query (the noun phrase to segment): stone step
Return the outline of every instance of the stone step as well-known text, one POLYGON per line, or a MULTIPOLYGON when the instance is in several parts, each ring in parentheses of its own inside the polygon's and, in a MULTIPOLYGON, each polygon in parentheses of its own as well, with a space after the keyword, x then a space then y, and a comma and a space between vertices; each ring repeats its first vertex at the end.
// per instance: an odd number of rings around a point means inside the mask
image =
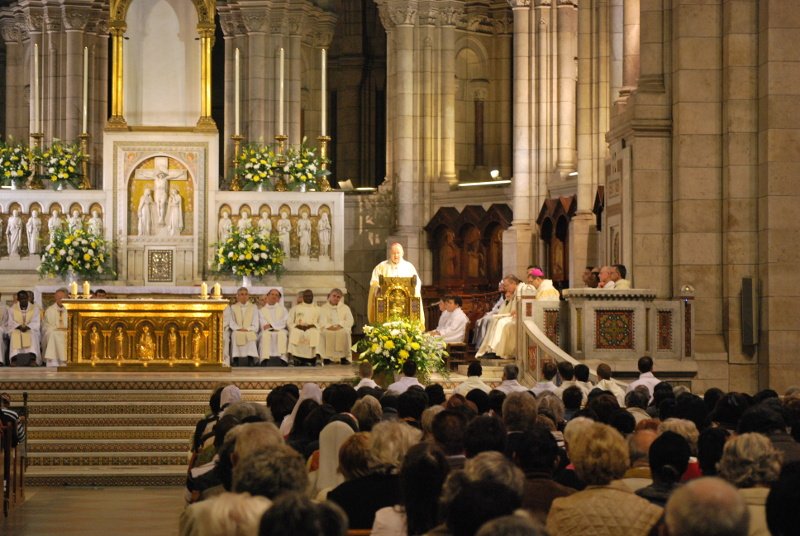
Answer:
POLYGON ((64 415, 42 414, 33 414, 29 416, 29 428, 33 430, 52 427, 80 427, 85 428, 110 427, 193 427, 200 418, 198 414, 190 415, 161 414, 149 416, 131 416, 109 415, 101 416, 68 414, 64 415))
POLYGON ((156 465, 165 466, 182 466, 185 472, 188 461, 188 456, 185 451, 177 453, 122 452, 94 452, 72 453, 30 453, 27 459, 29 466, 152 466, 156 465))
POLYGON ((43 455, 88 452, 92 453, 105 452, 145 452, 186 453, 190 446, 190 438, 174 439, 159 439, 155 441, 143 441, 139 439, 129 439, 111 440, 105 437, 99 437, 92 439, 73 439, 67 440, 61 439, 29 440, 28 445, 29 454, 43 455))
POLYGON ((194 403, 184 403, 176 402, 108 402, 104 403, 96 402, 68 402, 61 404, 29 404, 29 412, 30 416, 41 415, 132 415, 161 415, 165 414, 180 415, 193 415, 202 416, 208 409, 208 404, 194 403))
POLYGON ((92 486, 96 487, 111 486, 184 486, 186 481, 186 466, 180 467, 172 465, 137 466, 103 465, 95 466, 31 466, 26 470, 25 481, 27 487, 44 486, 92 486))
MULTIPOLYGON (((132 390, 121 390, 113 391, 113 397, 122 403, 137 402, 195 402, 207 405, 209 400, 212 390, 182 390, 155 392, 132 390)), ((93 391, 89 390, 79 392, 62 390, 46 391, 39 391, 31 390, 29 394, 29 405, 52 402, 108 402, 110 398, 109 392, 100 390, 93 391)), ((270 390, 249 390, 242 392, 242 398, 249 401, 264 402, 270 390)), ((21 392, 18 398, 12 392, 12 397, 21 399, 21 392)))
POLYGON ((58 441, 69 440, 78 440, 82 441, 93 440, 181 440, 189 441, 195 429, 193 425, 162 428, 130 428, 126 426, 98 426, 90 429, 84 428, 69 428, 58 426, 44 428, 28 427, 28 439, 29 445, 34 442, 42 440, 54 440, 58 441))

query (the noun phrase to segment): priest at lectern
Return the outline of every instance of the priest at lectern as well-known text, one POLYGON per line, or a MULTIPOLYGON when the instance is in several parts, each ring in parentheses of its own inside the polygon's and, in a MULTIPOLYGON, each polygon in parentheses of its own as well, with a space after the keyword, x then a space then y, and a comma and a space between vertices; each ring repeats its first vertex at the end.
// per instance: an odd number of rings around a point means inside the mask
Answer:
MULTIPOLYGON (((411 262, 404 260, 404 250, 400 243, 396 242, 390 245, 389 259, 380 263, 373 269, 370 285, 368 304, 368 321, 371 323, 375 322, 377 318, 375 307, 376 294, 379 288, 381 276, 394 278, 399 277, 416 277, 415 298, 420 299, 421 293, 421 280, 414 266, 411 262)), ((420 314, 423 312, 420 306, 420 314)), ((420 319, 424 325, 424 319, 420 319)))

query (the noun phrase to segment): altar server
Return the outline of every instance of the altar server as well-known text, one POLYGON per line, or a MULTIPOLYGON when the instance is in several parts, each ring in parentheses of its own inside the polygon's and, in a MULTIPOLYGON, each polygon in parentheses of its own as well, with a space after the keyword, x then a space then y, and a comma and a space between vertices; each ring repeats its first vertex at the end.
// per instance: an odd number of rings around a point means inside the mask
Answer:
POLYGON ((242 287, 237 290, 236 303, 230 305, 229 322, 231 337, 231 349, 230 356, 233 360, 233 364, 245 365, 259 361, 259 353, 257 347, 257 341, 262 323, 258 308, 249 299, 249 292, 247 288, 242 287))
POLYGON ((320 329, 320 335, 318 353, 325 363, 332 360, 341 360, 341 364, 350 364, 349 358, 352 344, 351 331, 354 323, 354 319, 350 308, 342 302, 343 293, 340 289, 334 288, 329 293, 327 303, 321 306, 319 319, 320 329))
POLYGON ((296 305, 290 310, 288 323, 289 331, 289 345, 288 350, 294 359, 296 364, 315 366, 315 359, 319 342, 319 309, 314 303, 313 291, 306 289, 303 293, 303 302, 296 305))
POLYGON ((45 312, 44 319, 43 335, 42 338, 45 362, 48 367, 53 367, 66 365, 67 357, 66 344, 67 322, 67 312, 62 303, 63 299, 68 295, 66 289, 59 289, 54 293, 55 303, 48 307, 45 312))
POLYGON ((282 296, 281 292, 273 287, 265 296, 265 304, 260 310, 262 321, 262 330, 260 348, 261 365, 265 367, 271 358, 278 358, 284 366, 288 365, 287 354, 288 337, 287 322, 289 313, 280 301, 282 296))
POLYGON ((35 359, 37 365, 42 365, 40 346, 41 310, 34 304, 30 303, 28 292, 21 289, 17 294, 17 300, 9 311, 6 329, 10 337, 10 346, 9 357, 11 362, 20 364, 24 361, 35 359))

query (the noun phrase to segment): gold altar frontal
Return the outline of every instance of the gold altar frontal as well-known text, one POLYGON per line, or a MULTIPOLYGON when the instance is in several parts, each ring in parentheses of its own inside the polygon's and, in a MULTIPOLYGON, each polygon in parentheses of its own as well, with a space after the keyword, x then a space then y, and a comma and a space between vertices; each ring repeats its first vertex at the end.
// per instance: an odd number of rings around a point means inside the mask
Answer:
POLYGON ((173 369, 231 370, 223 365, 223 312, 228 305, 227 299, 121 299, 95 300, 71 299, 62 301, 68 313, 67 350, 68 354, 67 369, 88 368, 95 370, 168 370, 173 369))

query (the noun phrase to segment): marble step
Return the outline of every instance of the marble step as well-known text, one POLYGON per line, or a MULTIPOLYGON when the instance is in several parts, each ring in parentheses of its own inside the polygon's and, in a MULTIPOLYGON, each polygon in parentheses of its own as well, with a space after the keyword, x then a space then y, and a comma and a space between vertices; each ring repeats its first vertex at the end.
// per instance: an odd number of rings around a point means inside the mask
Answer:
POLYGON ((195 429, 193 422, 192 426, 132 428, 125 426, 98 426, 90 429, 83 427, 63 427, 57 426, 46 428, 29 427, 28 432, 29 448, 32 443, 42 440, 67 441, 72 440, 81 441, 104 440, 181 440, 188 441, 195 429))
POLYGON ((32 466, 27 469, 25 479, 26 487, 45 486, 91 486, 95 487, 108 486, 184 486, 186 481, 186 466, 163 465, 143 466, 98 465, 94 466, 32 466))
POLYGON ((103 466, 179 466, 186 472, 188 456, 185 451, 176 453, 162 452, 153 453, 147 452, 90 452, 68 453, 47 453, 43 454, 34 452, 29 453, 27 460, 30 467, 39 466, 68 466, 72 467, 103 466))
POLYGON ((61 404, 53 403, 44 404, 38 403, 29 404, 29 415, 33 418, 40 415, 91 415, 95 416, 106 415, 162 415, 166 414, 177 415, 194 415, 200 417, 208 410, 208 403, 173 402, 65 402, 61 404))
POLYGON ((105 415, 92 415, 70 414, 61 415, 53 414, 40 414, 30 413, 28 428, 32 430, 51 427, 79 427, 84 428, 107 427, 193 427, 201 416, 200 414, 187 415, 163 414, 144 416, 117 415, 113 414, 105 415))
POLYGON ((28 454, 44 456, 54 454, 111 452, 138 452, 161 453, 186 453, 190 446, 190 440, 188 436, 180 439, 168 438, 158 438, 158 440, 143 440, 138 438, 113 440, 106 437, 99 437, 91 439, 63 439, 29 440, 28 445, 28 454))

